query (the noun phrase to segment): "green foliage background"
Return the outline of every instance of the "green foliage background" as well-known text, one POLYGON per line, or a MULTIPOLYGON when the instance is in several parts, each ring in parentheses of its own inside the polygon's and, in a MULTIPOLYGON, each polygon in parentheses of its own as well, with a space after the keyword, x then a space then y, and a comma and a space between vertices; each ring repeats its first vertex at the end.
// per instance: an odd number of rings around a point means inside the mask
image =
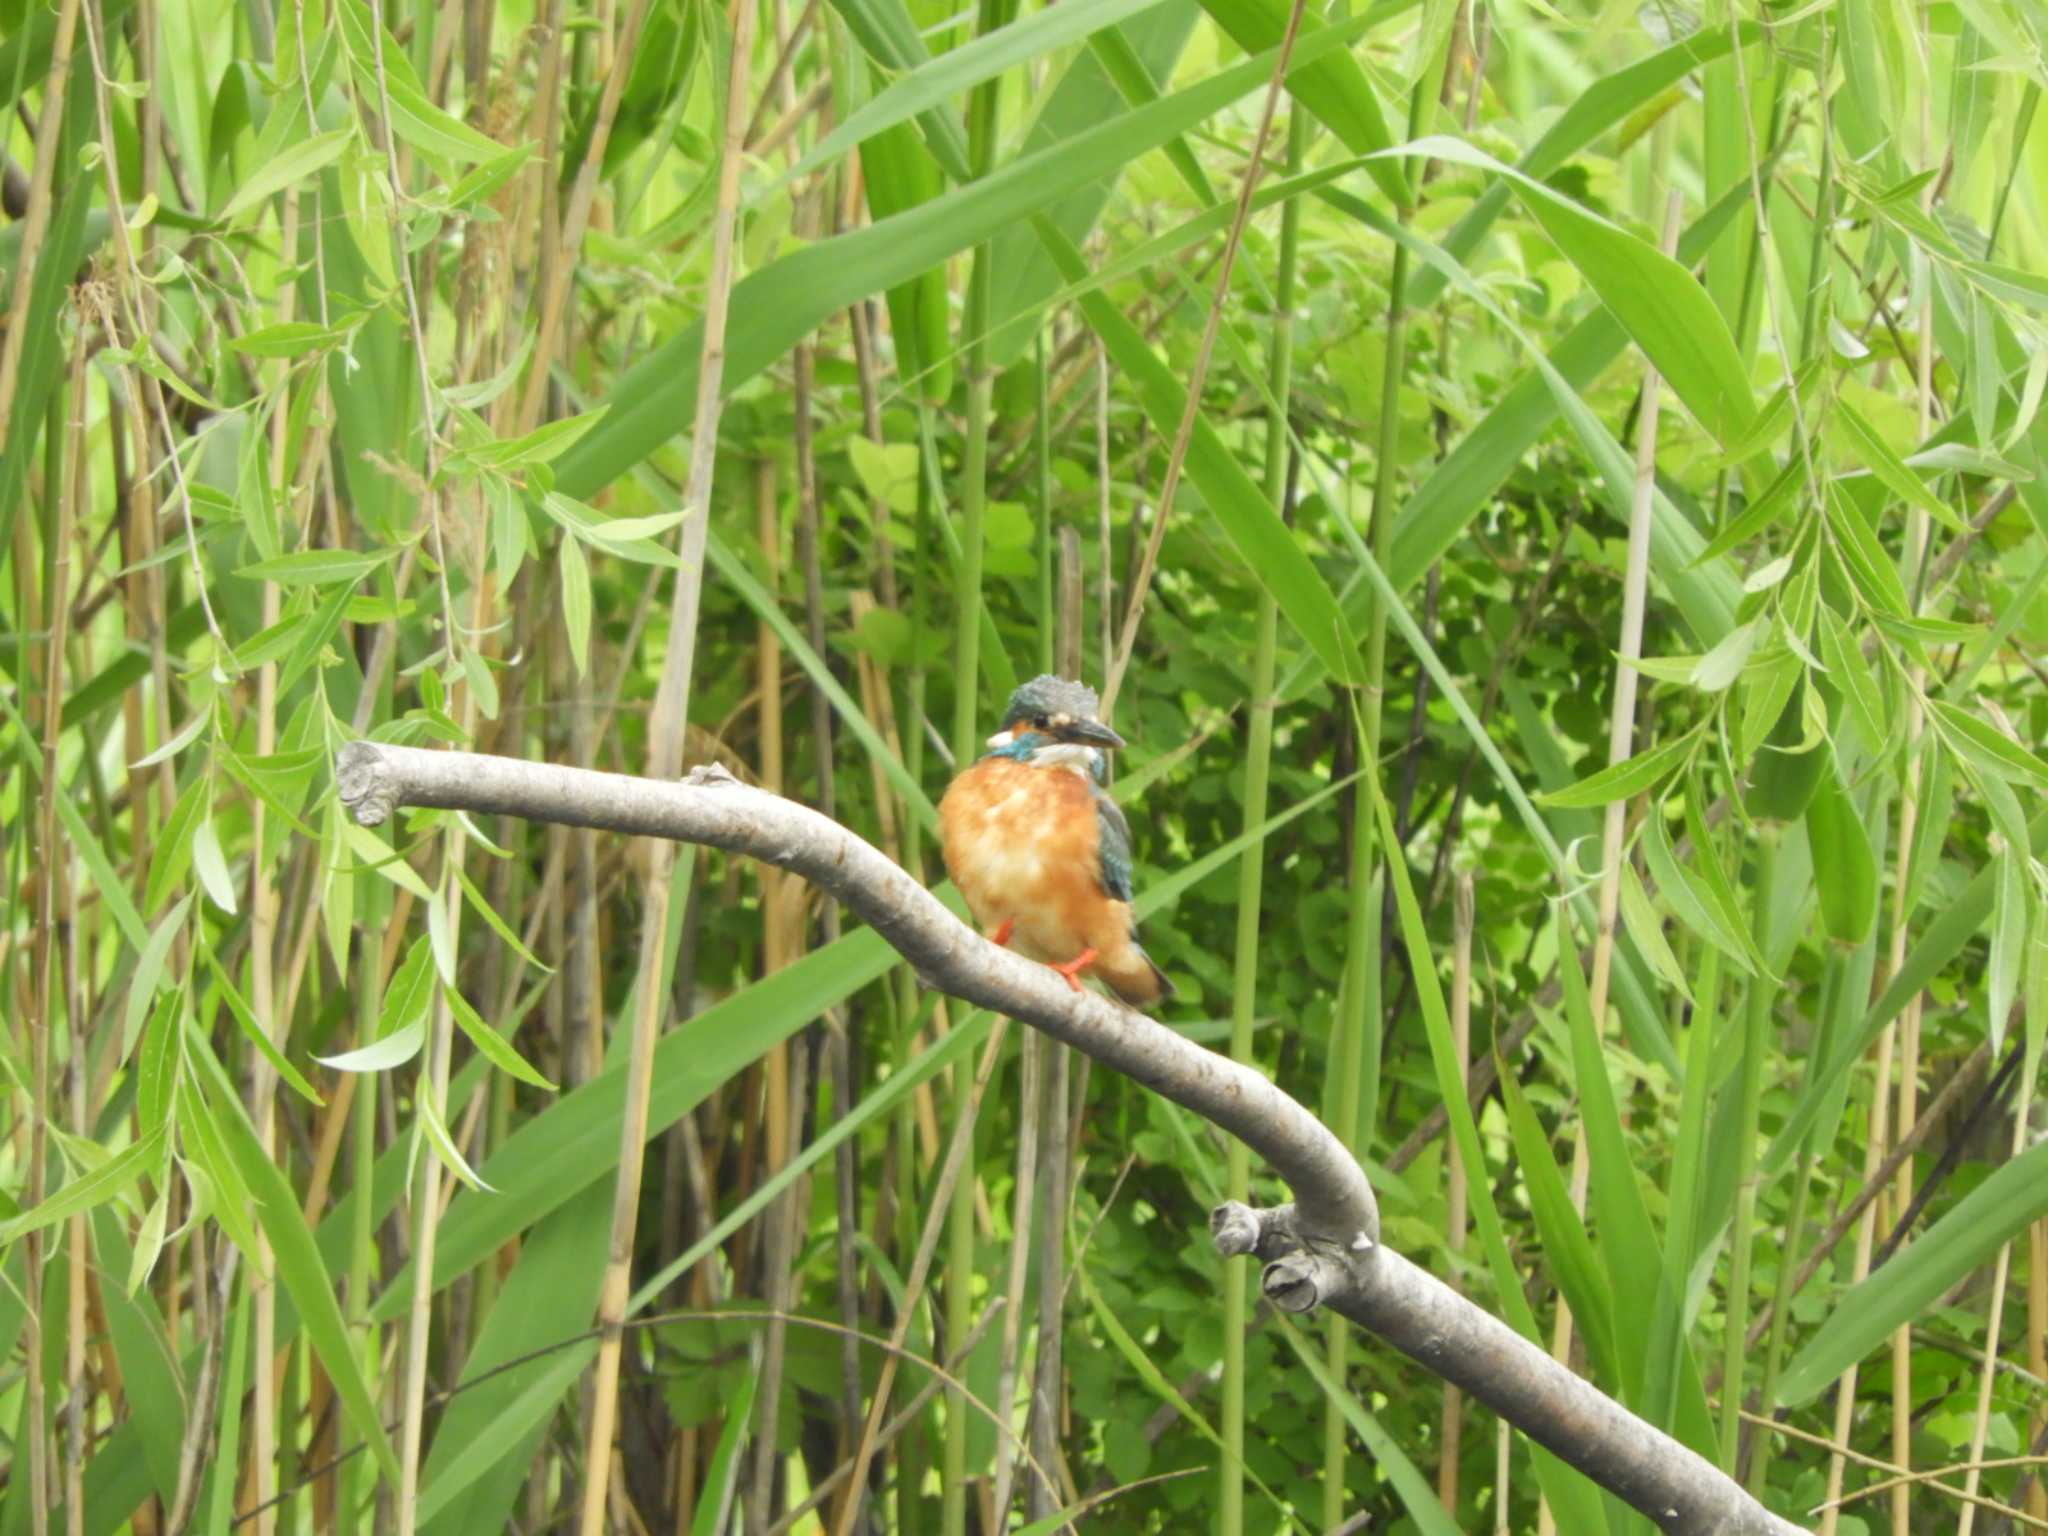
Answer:
POLYGON ((866 1498, 874 1528, 953 1535, 1093 1499, 1091 1529, 1536 1530, 1541 1495, 1568 1531, 1649 1529, 1572 1478, 1471 1415, 1437 1503, 1441 1384, 1370 1341, 1262 1315, 1206 1240, 1205 1214, 1245 1173, 1200 1121, 1012 1035, 980 1101, 967 1091, 992 1022, 923 993, 885 947, 788 883, 708 852, 681 861, 666 976, 639 970, 640 866, 620 840, 415 813, 383 837, 347 825, 328 764, 356 734, 639 771, 669 630, 729 90, 749 122, 688 751, 818 805, 935 880, 933 801, 1016 681, 1052 664, 1064 614, 1091 680, 1109 676, 1145 541, 1167 519, 1116 711, 1149 948, 1181 988, 1169 1024, 1257 1062, 1359 1147, 1397 1247, 1544 1339, 1567 1299, 1590 1376, 1802 1521, 1829 1493, 1829 1440, 1872 1462, 1956 1469, 1825 1518, 1904 1532, 2048 1511, 2022 1457, 2043 1452, 2048 1185, 2033 1107, 2048 1000, 2044 886, 2048 503, 2041 472, 2048 153, 2034 129, 2048 27, 2027 0, 1791 4, 1389 0, 1362 12, 1250 0, 768 4, 741 72, 729 12, 692 0, 437 7, 344 0, 9 0, 0 419, 0 991, 9 1129, 0 1146, 0 1531, 202 1528, 541 1530, 574 1518, 635 989, 667 993, 638 1223, 613 1517, 653 1529, 765 1528, 846 1460, 891 1327, 907 1319, 897 1407, 955 1367, 878 1454, 866 1498), (1474 1168, 1472 1244, 1446 1206, 1451 960, 1458 877, 1472 880, 1472 1066, 1507 1080, 1450 1125, 1474 1168), (1634 759, 1608 770, 1647 368, 1660 379, 1634 759), (1063 1293, 1051 1482, 997 1448, 1025 1426, 1048 1281, 1063 1293), (1627 805, 1610 1008, 1593 1018, 1604 807, 1627 805), (1293 62, 1238 245, 1226 241, 1282 53, 1293 62), (424 1213, 437 1247, 424 1353, 406 1325, 424 1213), (1837 1221, 1941 1094, 1868 1218, 1837 1221), (932 1188, 961 1117, 973 1151, 950 1215, 932 1188), (909 1280, 926 1221, 950 1231, 928 1288, 909 1280))

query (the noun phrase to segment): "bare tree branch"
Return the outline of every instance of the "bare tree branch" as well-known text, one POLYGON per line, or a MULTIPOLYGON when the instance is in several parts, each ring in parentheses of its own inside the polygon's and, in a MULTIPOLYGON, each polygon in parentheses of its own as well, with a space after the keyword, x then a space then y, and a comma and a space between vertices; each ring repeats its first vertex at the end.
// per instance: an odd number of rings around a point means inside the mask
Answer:
POLYGON ((1455 1384, 1675 1536, 1788 1536, 1800 1528, 1771 1514, 1703 1458, 1638 1418, 1504 1324, 1380 1242, 1377 1206, 1362 1169, 1320 1121, 1264 1077, 1101 995, 1074 992, 1051 970, 983 940, 884 854, 837 823, 799 804, 741 784, 716 765, 696 769, 682 782, 663 782, 498 757, 356 742, 337 755, 337 778, 343 802, 362 825, 380 824, 402 806, 460 809, 695 843, 736 852, 802 875, 828 891, 904 955, 927 985, 1039 1029, 1239 1136, 1290 1186, 1295 1203, 1262 1211, 1227 1203, 1211 1215, 1214 1237, 1225 1254, 1255 1254, 1267 1262, 1261 1286, 1276 1306, 1294 1313, 1329 1306, 1455 1384))

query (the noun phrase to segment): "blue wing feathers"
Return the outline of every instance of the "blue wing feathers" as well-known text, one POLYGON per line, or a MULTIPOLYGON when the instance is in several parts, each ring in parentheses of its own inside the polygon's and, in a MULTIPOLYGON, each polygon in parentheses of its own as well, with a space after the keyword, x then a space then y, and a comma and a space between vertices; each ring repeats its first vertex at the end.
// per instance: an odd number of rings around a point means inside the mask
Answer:
POLYGON ((1129 903, 1133 897, 1132 874, 1132 846, 1129 826, 1123 813, 1113 800, 1099 788, 1094 788, 1099 834, 1098 858, 1100 883, 1105 892, 1115 899, 1129 903))

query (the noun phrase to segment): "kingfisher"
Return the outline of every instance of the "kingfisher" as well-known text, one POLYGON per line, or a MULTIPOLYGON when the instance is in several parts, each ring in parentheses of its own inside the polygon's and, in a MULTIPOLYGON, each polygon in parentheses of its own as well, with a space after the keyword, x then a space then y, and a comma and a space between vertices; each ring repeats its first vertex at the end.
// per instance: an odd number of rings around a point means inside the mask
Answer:
POLYGON ((1138 943, 1132 908, 1132 843, 1126 817, 1101 786, 1106 751, 1123 748, 1124 740, 1099 718, 1099 696, 1081 682, 1046 674, 1018 686, 986 754, 954 778, 939 806, 945 865, 975 918, 993 941, 1047 964, 1079 992, 1081 972, 1093 971, 1129 1006, 1148 1007, 1174 995, 1171 982, 1138 943))

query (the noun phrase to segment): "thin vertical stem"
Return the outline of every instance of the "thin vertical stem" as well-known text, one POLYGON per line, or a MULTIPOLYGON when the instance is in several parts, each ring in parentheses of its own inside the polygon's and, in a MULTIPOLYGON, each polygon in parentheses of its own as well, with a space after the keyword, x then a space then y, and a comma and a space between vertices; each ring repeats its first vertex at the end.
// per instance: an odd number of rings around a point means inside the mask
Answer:
POLYGON ((1108 720, 1135 649, 1138 630, 1196 421, 1200 413, 1203 390, 1242 238, 1264 167, 1266 146, 1305 10, 1305 0, 1293 0, 1276 57, 1218 271, 1214 301, 1209 309, 1189 382, 1183 411, 1169 455, 1159 501, 1130 591, 1114 657, 1107 665, 1102 691, 1102 715, 1108 720))
MULTIPOLYGON (((1370 602, 1364 674, 1355 714, 1359 776, 1353 795, 1346 966, 1332 1049, 1337 1082, 1335 1131, 1348 1148, 1360 1153, 1370 1145, 1377 1116, 1383 1021, 1378 960, 1384 886, 1378 869, 1374 801, 1380 792, 1378 771, 1386 677, 1387 606, 1375 596, 1370 602)), ((1399 459, 1400 388, 1406 371, 1408 246, 1396 242, 1390 273, 1378 435, 1369 528, 1372 557, 1382 571, 1391 564, 1394 491, 1399 459)), ((1338 1404, 1331 1400, 1325 1410, 1324 1516, 1327 1527, 1343 1521, 1348 1427, 1338 1404)), ((1327 1323, 1326 1352, 1332 1378, 1344 1381, 1350 1343, 1350 1329, 1333 1315, 1327 1323)), ((1418 85, 1410 115, 1419 117, 1426 88, 1418 85)))
MULTIPOLYGON (((993 370, 987 344, 993 304, 993 245, 985 241, 974 249, 961 335, 966 371, 965 449, 961 473, 960 564, 956 584, 955 707, 952 745, 956 767, 965 768, 978 754, 978 704, 980 692, 984 541, 993 370)), ((945 1336, 949 1344, 965 1336, 972 1319, 971 1301, 975 1272, 975 1179, 971 1171, 951 1192, 945 1286, 945 1336)), ((966 1526, 968 1412, 964 1391, 950 1386, 946 1395, 941 1528, 946 1536, 962 1536, 966 1526)), ((994 164, 1000 108, 999 80, 988 80, 975 88, 969 108, 969 169, 974 178, 985 177, 994 164)), ((982 36, 1000 29, 1016 12, 1015 0, 981 0, 977 28, 982 36)), ((954 1101, 959 1114, 974 1114, 969 1069, 964 1061, 954 1069, 954 1101)), ((973 1125, 963 1123, 970 1169, 973 1164, 973 1125)))
MULTIPOLYGON (((1919 739, 1923 725, 1919 703, 1926 670, 1916 663, 1911 669, 1906 701, 1905 769, 1900 791, 1898 864, 1892 918, 1895 971, 1902 962, 1910 916, 1904 901, 1919 809, 1919 739)), ((1913 1420, 1911 1329, 1902 1323, 1892 1336, 1892 1462, 1901 1474, 1911 1471, 1913 1420)), ((1900 1141, 1911 1134, 1916 1123, 1922 1003, 1917 993, 1899 1014, 1899 1083, 1893 1134, 1900 1141)), ((1926 443, 1933 423, 1933 365, 1935 346, 1932 281, 1925 282, 1917 318, 1917 442, 1926 443)), ((1931 523, 1926 511, 1916 504, 1909 507, 1902 575, 1909 602, 1917 607, 1929 551, 1931 523)), ((1919 91, 1919 155, 1924 169, 1932 170, 1943 163, 1933 135, 1931 91, 1919 91)), ((1903 1480, 1890 1494, 1893 1536, 1910 1536, 1911 1484, 1903 1480)), ((1901 1159, 1895 1179, 1894 1209, 1901 1214, 1913 1209, 1914 1159, 1901 1159)), ((1920 193, 1920 213, 1931 218, 1939 177, 1930 179, 1920 193)), ((1924 29, 1917 34, 1922 69, 1931 71, 1931 39, 1924 29)), ((1965 1501, 1958 1536, 1969 1536, 1975 1508, 1965 1501)), ((1987 1364, 1995 1357, 1995 1332, 1989 1336, 1987 1364)), ((2000 1298, 1994 1296, 1992 1318, 1998 1319, 2000 1298)), ((2001 1250, 1999 1279, 2002 1286, 2005 1251, 2001 1250)), ((1973 1492, 1977 1481, 1974 1466, 1968 1482, 1973 1492)))
MULTIPOLYGON (((761 1533, 768 1529, 777 1451, 776 1425, 786 1347, 787 1276, 784 1258, 785 1200, 778 1200, 763 1217, 760 1271, 769 1316, 759 1338, 750 1488, 744 1510, 747 1531, 761 1533)), ((785 790, 784 728, 781 681, 783 653, 777 630, 763 618, 756 625, 757 689, 757 769, 763 789, 779 794, 785 790)), ((785 1039, 768 1048, 760 1067, 763 1154, 757 1177, 771 1180, 786 1163, 791 1151, 791 1044, 785 1039)), ((762 974, 772 976, 796 959, 795 936, 789 918, 790 902, 798 893, 794 879, 784 871, 759 865, 762 974)), ((781 525, 777 461, 763 456, 752 464, 757 536, 764 587, 772 601, 778 596, 781 577, 781 525)))
POLYGON ((48 231, 53 206, 52 191, 73 58, 76 25, 81 11, 80 0, 65 0, 58 9, 48 72, 43 84, 41 116, 36 128, 34 160, 29 196, 13 263, 15 278, 4 333, 0 333, 0 445, 12 446, 14 429, 33 431, 33 422, 16 414, 14 405, 29 328, 27 318, 38 256, 48 231))
MULTIPOLYGON (((1889 1025, 1881 1032, 1877 1045, 1861 1182, 1867 1186, 1884 1160, 1889 1133, 1890 1094, 1888 1089, 1897 1033, 1889 1025)), ((1852 1364, 1838 1380, 1831 1442, 1839 1448, 1848 1445, 1855 1406, 1858 1365, 1852 1364)), ((1836 1536, 1846 1458, 1839 1449, 1831 1453, 1818 1536, 1836 1536)), ((1874 1231, 1883 1198, 1872 1200, 1857 1223, 1856 1244, 1849 1279, 1851 1286, 1861 1282, 1869 1273, 1874 1231)), ((1732 1388, 1724 1385, 1724 1390, 1739 1390, 1739 1380, 1732 1388)))
MULTIPOLYGON (((1757 1194, 1759 1181, 1757 1143, 1764 1061, 1776 985, 1768 976, 1752 976, 1745 1004, 1737 1141, 1736 1201, 1731 1233, 1732 1248, 1725 1314, 1719 1465, 1733 1476, 1740 1442, 1744 1363, 1750 1305, 1750 1276, 1755 1237, 1757 1194)), ((1764 822, 1757 825, 1757 854, 1752 895, 1757 951, 1768 954, 1779 841, 1784 831, 1776 823, 1764 822)))
MULTIPOLYGON (((45 747, 44 807, 47 812, 63 789, 59 782, 56 750, 61 734, 65 652, 69 637, 71 553, 81 513, 91 510, 87 488, 86 419, 87 348, 82 334, 71 351, 67 433, 60 445, 69 455, 61 486, 53 487, 57 523, 46 558, 51 629, 44 696, 43 740, 45 747)), ((66 1234, 67 1270, 65 1503, 69 1536, 84 1536, 84 1467, 90 1415, 86 1384, 89 1215, 81 1214, 71 1220, 66 1234)), ((47 971, 41 1003, 45 1035, 55 1025, 61 995, 67 1047, 67 1081, 72 1132, 82 1142, 91 1137, 87 1099, 88 1056, 85 1039, 89 1021, 77 983, 78 932, 75 889, 64 856, 45 860, 45 887, 52 917, 61 907, 71 942, 62 945, 64 981, 53 988, 47 971)), ((57 849, 53 827, 45 848, 57 849)), ((40 1371, 40 1362, 31 1356, 30 1369, 40 1371)), ((39 1113, 49 1113, 47 1098, 39 1113)))
MULTIPOLYGON (((1267 356, 1269 394, 1275 407, 1269 414, 1265 441, 1264 492, 1284 517, 1288 482, 1288 405, 1291 392, 1295 294, 1298 272, 1301 212, 1299 199, 1289 199, 1282 210, 1272 329, 1267 356)), ((1224 1273, 1222 1424, 1225 1454, 1219 1464, 1219 1536, 1239 1536, 1244 1522, 1245 1342, 1249 1313, 1249 1265, 1226 1265, 1224 1273)), ((1256 604, 1252 676, 1245 742, 1246 780, 1242 821, 1248 833, 1262 827, 1267 819, 1274 712, 1278 604, 1262 586, 1256 604)), ((1252 1061, 1252 1028, 1256 1011, 1264 845, 1262 835, 1240 856, 1236 907, 1230 1048, 1234 1061, 1252 1061)), ((1228 1153, 1226 1197, 1242 1203, 1250 1194, 1249 1149, 1233 1138, 1228 1153)), ((1297 175, 1307 146, 1307 114, 1290 110, 1287 145, 1288 176, 1297 175)))
MULTIPOLYGON (((746 102, 756 19, 754 0, 733 0, 731 53, 718 186, 678 572, 671 600, 670 639, 649 728, 648 776, 671 780, 681 773, 723 393, 726 326, 734 277, 734 252, 746 102)), ((652 1080, 653 1054, 668 991, 664 977, 668 918, 676 861, 674 844, 648 840, 639 966, 609 1253, 598 1309, 600 1341, 594 1376, 579 1528, 583 1536, 602 1536, 618 1405, 619 1375, 652 1080)))
MULTIPOLYGON (((2001 1243, 1994 1267, 1989 1313, 1986 1323, 1982 1358, 1957 1536, 1972 1536, 1991 1412, 1991 1396, 1999 1362, 2001 1332, 2012 1253, 2012 1242, 2001 1243)), ((2039 1032, 2030 1030, 2019 1079, 2018 1101, 2013 1117, 2013 1133, 2008 1156, 2016 1159, 2026 1150, 2034 1092, 2040 1063, 2039 1032)), ((2041 1285, 2039 1248, 2035 1252, 2035 1289, 2041 1285)), ((2038 919, 2032 941, 2040 942, 2038 919)))
MULTIPOLYGON (((1470 870, 1458 873, 1454 899, 1453 962, 1450 1022, 1461 1087, 1468 1090, 1469 1077, 1472 945, 1475 921, 1475 886, 1470 870)), ((1458 1387, 1445 1385, 1438 1476, 1438 1497, 1454 1520, 1459 1506, 1459 1466, 1463 1425, 1463 1399, 1458 1387)), ((1455 1136, 1447 1141, 1447 1246, 1453 1256, 1463 1253, 1467 1232, 1468 1175, 1455 1136)), ((1462 1291, 1462 1277, 1453 1269, 1450 1284, 1462 1291)))
MULTIPOLYGON (((1655 494, 1662 379, 1654 366, 1645 367, 1638 420, 1634 482, 1624 575, 1623 599, 1609 737, 1609 766, 1625 761, 1633 755, 1638 675, 1633 663, 1641 658, 1647 599, 1648 571, 1655 494)), ((1618 915, 1628 800, 1620 798, 1607 804, 1604 821, 1596 931, 1588 996, 1593 1027, 1604 1040, 1618 915)), ((1583 1213, 1590 1175, 1589 1149, 1582 1120, 1575 1131, 1570 1192, 1574 1208, 1583 1213)), ((1570 1351, 1574 1322, 1568 1305, 1559 1298, 1552 1345, 1553 1358, 1565 1361, 1570 1351)), ((1662 246, 1666 256, 1675 252, 1682 210, 1681 194, 1668 193, 1662 246)), ((1561 956, 1561 963, 1576 963, 1575 959, 1561 956)))
MULTIPOLYGON (((375 1171, 378 1101, 383 1074, 364 1074, 356 1089, 351 1109, 352 1186, 355 1191, 347 1280, 347 1301, 350 1320, 360 1331, 357 1347, 372 1398, 378 1397, 382 1366, 378 1326, 371 1315, 373 1266, 376 1256, 371 1191, 375 1171)), ((358 1048, 375 1040, 384 976, 372 928, 359 929, 356 949, 355 1038, 358 1048)), ((371 1505, 377 1484, 375 1463, 369 1457, 353 1457, 344 1474, 342 1509, 352 1518, 361 1518, 371 1505)))
MULTIPOLYGON (((1458 1060, 1458 1088, 1469 1094, 1473 1046, 1473 872, 1459 869, 1450 935, 1450 1038, 1458 1060)), ((1436 1496, 1455 1521, 1458 1514, 1458 1451, 1464 1439, 1464 1398, 1453 1385, 1444 1387, 1444 1440, 1436 1464, 1436 1496)), ((1464 1251, 1466 1171, 1456 1136, 1447 1147, 1451 1173, 1446 1190, 1446 1244, 1454 1254, 1464 1251)), ((1462 1279, 1454 1269, 1449 1283, 1464 1291, 1462 1279)))
POLYGON ((1054 601, 1054 548, 1056 541, 1053 507, 1047 361, 1044 330, 1042 326, 1034 336, 1034 367, 1037 399, 1033 431, 1034 487, 1038 527, 1037 618, 1040 672, 1053 670, 1057 619, 1054 601))
MULTIPOLYGON (((2029 1228, 2028 1335, 2028 1368, 2036 1380, 2048 1379, 2048 1216, 2034 1221, 2029 1228)), ((2037 1444, 2048 1431, 2048 1395, 2037 1395, 2030 1418, 2027 1443, 2037 1444)), ((2028 1495, 2028 1512, 2038 1519, 2048 1519, 2048 1479, 2036 1475, 2028 1495)))

